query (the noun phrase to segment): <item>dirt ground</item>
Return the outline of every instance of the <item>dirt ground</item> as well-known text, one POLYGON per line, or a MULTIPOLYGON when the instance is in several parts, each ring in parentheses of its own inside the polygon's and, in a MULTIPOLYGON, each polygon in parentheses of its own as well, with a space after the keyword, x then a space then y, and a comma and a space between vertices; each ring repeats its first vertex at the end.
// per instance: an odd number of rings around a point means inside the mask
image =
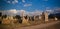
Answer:
POLYGON ((15 25, 0 25, 0 29, 60 29, 60 21, 54 21, 56 22, 47 23, 36 25, 28 26, 23 26, 25 27, 18 26, 21 24, 15 25))

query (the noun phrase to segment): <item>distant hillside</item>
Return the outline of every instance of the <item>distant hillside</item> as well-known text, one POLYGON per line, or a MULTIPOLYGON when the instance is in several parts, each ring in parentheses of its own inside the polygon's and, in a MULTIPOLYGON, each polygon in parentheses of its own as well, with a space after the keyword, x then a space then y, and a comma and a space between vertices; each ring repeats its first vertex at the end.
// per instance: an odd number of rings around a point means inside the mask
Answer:
POLYGON ((49 17, 50 18, 58 17, 56 18, 60 19, 60 13, 55 13, 57 14, 50 14, 49 17))
POLYGON ((55 14, 58 19, 60 19, 60 13, 57 13, 55 14))

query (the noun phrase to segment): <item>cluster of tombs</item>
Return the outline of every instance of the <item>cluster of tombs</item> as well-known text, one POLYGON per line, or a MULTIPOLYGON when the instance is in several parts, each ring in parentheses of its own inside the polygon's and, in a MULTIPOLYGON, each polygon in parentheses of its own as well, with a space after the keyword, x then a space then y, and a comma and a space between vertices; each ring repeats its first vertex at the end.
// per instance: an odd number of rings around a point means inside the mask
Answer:
MULTIPOLYGON (((0 12, 0 24, 12 24, 17 23, 26 24, 30 21, 40 20, 44 20, 45 22, 49 21, 48 18, 48 13, 47 12, 43 12, 42 15, 38 16, 40 15, 36 16, 30 16, 26 15, 25 17, 22 13, 22 16, 17 15, 15 16, 10 16, 4 15, 2 17, 0 12)), ((56 20, 57 20, 56 16, 55 19, 56 20)))

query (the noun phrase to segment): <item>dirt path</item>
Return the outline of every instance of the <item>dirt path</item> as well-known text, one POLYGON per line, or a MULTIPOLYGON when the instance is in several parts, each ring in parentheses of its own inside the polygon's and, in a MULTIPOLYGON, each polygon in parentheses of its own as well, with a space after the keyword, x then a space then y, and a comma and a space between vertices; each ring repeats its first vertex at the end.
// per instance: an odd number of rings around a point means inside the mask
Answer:
MULTIPOLYGON (((12 28, 15 29, 47 29, 47 27, 54 26, 56 24, 60 23, 59 21, 54 22, 45 24, 47 23, 43 24, 37 25, 34 26, 24 27, 18 28, 20 27, 16 28, 12 28)), ((51 27, 51 29, 52 29, 52 28, 51 27)))

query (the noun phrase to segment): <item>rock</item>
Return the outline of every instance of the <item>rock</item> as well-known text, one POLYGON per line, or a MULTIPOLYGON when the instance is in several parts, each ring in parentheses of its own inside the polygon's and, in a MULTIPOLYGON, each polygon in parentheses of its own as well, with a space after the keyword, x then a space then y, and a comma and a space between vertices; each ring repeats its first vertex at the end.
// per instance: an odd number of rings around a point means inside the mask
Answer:
POLYGON ((8 19, 3 19, 2 22, 2 24, 10 24, 10 20, 8 19))
POLYGON ((48 14, 49 13, 45 12, 45 21, 48 21, 48 14))
POLYGON ((27 19, 23 19, 22 22, 22 24, 26 25, 30 25, 27 19))
POLYGON ((56 20, 57 20, 56 16, 55 19, 56 20))

